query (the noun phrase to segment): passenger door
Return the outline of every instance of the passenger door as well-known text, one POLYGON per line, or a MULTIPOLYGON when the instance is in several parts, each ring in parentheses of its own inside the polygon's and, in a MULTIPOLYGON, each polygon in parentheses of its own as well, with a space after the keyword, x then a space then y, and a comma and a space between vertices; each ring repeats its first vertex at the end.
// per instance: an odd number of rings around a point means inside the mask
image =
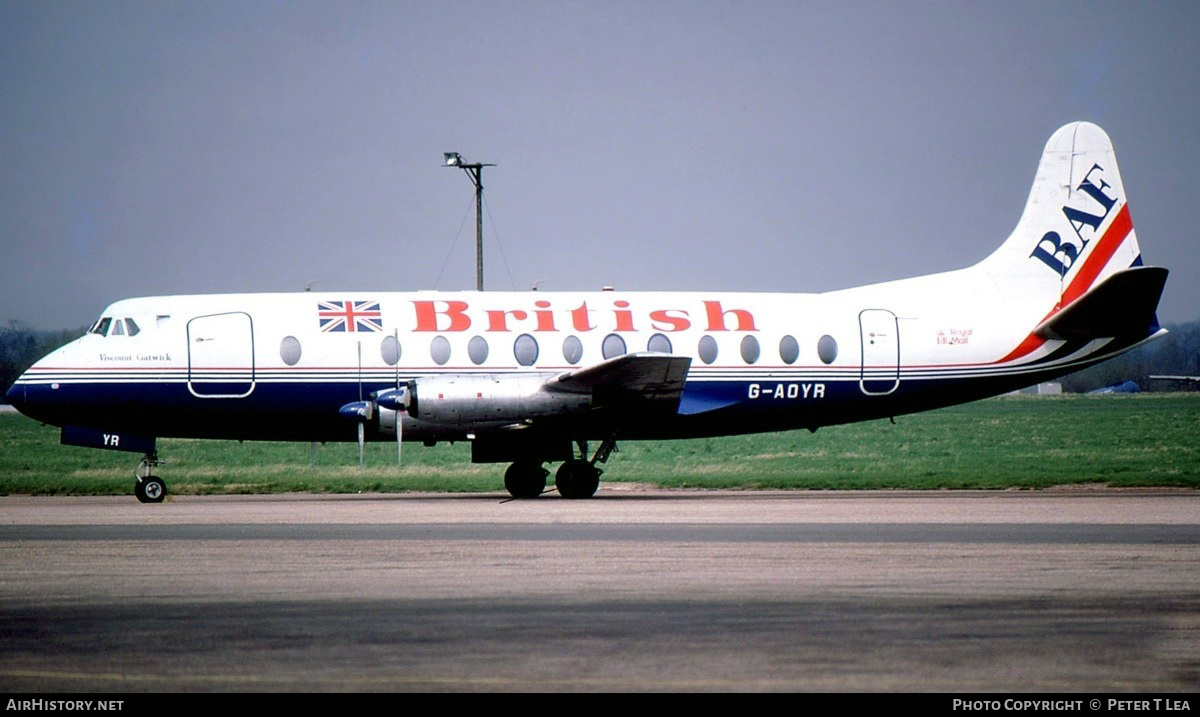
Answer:
POLYGON ((899 384, 899 369, 900 349, 897 317, 891 311, 880 309, 868 309, 860 312, 860 326, 862 353, 862 359, 860 379, 860 390, 867 395, 886 395, 895 391, 899 384))
POLYGON ((255 385, 255 373, 253 343, 253 323, 251 317, 242 311, 194 317, 187 323, 188 355, 188 387, 192 394, 201 398, 240 398, 250 395, 255 385))

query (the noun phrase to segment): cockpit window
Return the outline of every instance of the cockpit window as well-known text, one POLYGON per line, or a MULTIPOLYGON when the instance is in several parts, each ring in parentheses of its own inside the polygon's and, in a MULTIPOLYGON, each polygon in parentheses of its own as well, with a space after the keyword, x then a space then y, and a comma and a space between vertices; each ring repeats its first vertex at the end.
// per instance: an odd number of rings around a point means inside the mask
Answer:
POLYGON ((102 317, 89 329, 87 333, 92 334, 97 334, 103 336, 137 336, 142 330, 132 318, 122 318, 102 317))
POLYGON ((107 335, 109 327, 112 321, 111 317, 103 317, 96 323, 90 331, 90 333, 98 334, 102 336, 107 335))

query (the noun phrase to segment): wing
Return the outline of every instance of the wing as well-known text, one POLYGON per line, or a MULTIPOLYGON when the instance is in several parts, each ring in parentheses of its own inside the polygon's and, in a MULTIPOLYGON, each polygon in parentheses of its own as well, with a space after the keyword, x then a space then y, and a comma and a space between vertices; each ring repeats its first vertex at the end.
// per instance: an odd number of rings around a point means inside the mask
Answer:
POLYGON ((592 397, 592 408, 627 408, 648 405, 673 412, 678 408, 691 359, 687 357, 647 353, 635 353, 619 356, 591 366, 566 372, 550 379, 544 384, 543 390, 554 393, 587 394, 592 397))

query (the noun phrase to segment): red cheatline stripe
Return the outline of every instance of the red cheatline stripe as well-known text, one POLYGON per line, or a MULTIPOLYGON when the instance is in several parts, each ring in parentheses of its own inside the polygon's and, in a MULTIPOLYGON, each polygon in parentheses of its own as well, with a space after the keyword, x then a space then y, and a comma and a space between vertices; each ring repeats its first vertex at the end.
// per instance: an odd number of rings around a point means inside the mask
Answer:
MULTIPOLYGON (((1121 208, 1111 224, 1087 258, 1078 273, 1063 293, 1058 306, 1038 322, 1039 325, 1086 293, 1133 228, 1127 202, 1121 208)), ((1002 363, 1023 357, 1040 347, 1046 340, 1031 333, 1009 354, 995 363, 1002 363)))
POLYGON ((1062 297, 1061 306, 1067 306, 1089 289, 1096 278, 1112 257, 1132 229, 1132 223, 1127 203, 1125 204, 1086 261, 1084 265, 1065 291, 1062 297))
POLYGON ((1046 340, 1031 333, 1023 341, 1020 345, 1006 356, 995 363, 1004 363, 1024 356, 1040 347, 1046 340))

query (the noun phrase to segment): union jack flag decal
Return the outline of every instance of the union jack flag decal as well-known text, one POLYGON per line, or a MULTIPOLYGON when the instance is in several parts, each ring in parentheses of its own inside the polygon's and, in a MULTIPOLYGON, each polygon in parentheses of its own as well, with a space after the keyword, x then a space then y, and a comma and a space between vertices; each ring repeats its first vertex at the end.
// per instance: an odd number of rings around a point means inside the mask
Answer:
POLYGON ((379 302, 375 301, 323 301, 318 304, 319 324, 322 332, 382 332, 382 314, 379 302))

